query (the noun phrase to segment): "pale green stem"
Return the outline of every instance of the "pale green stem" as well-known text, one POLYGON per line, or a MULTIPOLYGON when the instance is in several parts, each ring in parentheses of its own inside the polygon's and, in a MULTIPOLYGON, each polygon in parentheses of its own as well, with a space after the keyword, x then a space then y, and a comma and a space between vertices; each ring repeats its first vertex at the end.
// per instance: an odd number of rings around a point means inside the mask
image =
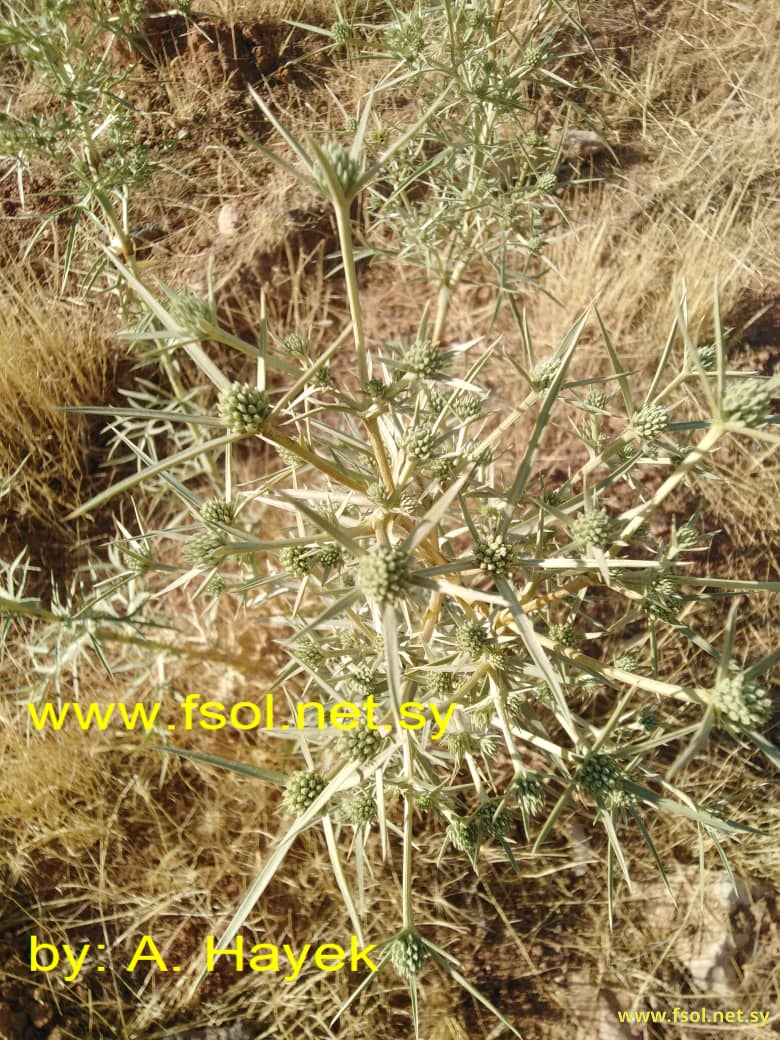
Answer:
POLYGON ((404 805, 403 877, 402 882, 402 904, 403 926, 404 930, 411 930, 414 926, 414 920, 412 894, 413 871, 413 821, 414 799, 412 791, 413 774, 410 735, 405 732, 404 737, 404 771, 407 789, 404 805))
POLYGON ((652 499, 631 511, 631 518, 620 534, 621 539, 626 540, 640 527, 646 514, 660 506, 672 491, 681 483, 691 470, 710 454, 724 433, 723 427, 718 424, 713 424, 708 430, 697 446, 691 450, 680 465, 658 489, 652 499))
POLYGON ((357 273, 355 264, 349 208, 350 201, 334 203, 340 246, 356 351, 358 372, 361 383, 365 383, 368 378, 368 367, 357 273))
MULTIPOLYGON (((349 212, 350 202, 345 200, 334 203, 338 232, 357 359, 358 375, 361 383, 365 383, 369 377, 367 356, 358 281, 355 263, 350 216, 349 212)), ((365 423, 372 445, 382 481, 387 491, 392 492, 394 485, 387 455, 376 418, 372 416, 363 418, 365 423)))
POLYGON ((320 456, 310 450, 304 445, 292 439, 274 428, 263 429, 264 438, 284 448, 304 461, 330 477, 335 481, 358 492, 363 492, 364 488, 360 482, 355 480, 320 456))

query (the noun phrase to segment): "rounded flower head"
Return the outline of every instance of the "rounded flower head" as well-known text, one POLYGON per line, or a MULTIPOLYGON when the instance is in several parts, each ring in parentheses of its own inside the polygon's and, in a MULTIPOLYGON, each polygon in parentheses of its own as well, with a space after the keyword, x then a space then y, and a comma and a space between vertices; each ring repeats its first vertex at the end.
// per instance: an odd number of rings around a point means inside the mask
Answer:
POLYGON ((410 978, 418 973, 422 966, 427 954, 425 946, 420 937, 413 933, 407 933, 397 938, 392 944, 390 951, 390 960, 397 973, 405 978, 410 978))
POLYGON ((465 818, 459 818, 452 821, 447 828, 446 835, 451 844, 460 851, 471 852, 475 850, 479 843, 479 828, 477 824, 465 818))
POLYGON ((338 21, 333 23, 330 30, 335 44, 344 45, 348 43, 352 36, 352 27, 350 23, 345 21, 338 21))
POLYGON ((722 406, 724 418, 728 421, 739 423, 749 427, 756 427, 762 424, 767 415, 773 394, 777 390, 773 380, 749 379, 733 383, 727 387, 724 393, 722 406))
POLYGON ((309 344, 307 340, 297 333, 293 333, 284 338, 283 345, 287 353, 292 356, 304 359, 308 356, 309 348, 309 344))
POLYGON ((591 545, 604 548, 608 547, 614 532, 614 524, 612 518, 603 510, 580 513, 570 524, 570 534, 577 548, 584 549, 591 545))
POLYGON ((173 297, 169 304, 171 314, 175 319, 181 328, 202 338, 209 338, 213 333, 217 324, 216 317, 212 308, 208 302, 191 293, 183 292, 173 297))
POLYGON ((526 75, 536 69, 543 63, 545 56, 544 50, 536 46, 529 46, 523 51, 520 61, 520 74, 526 75))
POLYGON ((540 814, 544 806, 545 798, 544 786, 534 777, 526 776, 517 779, 512 788, 512 795, 523 810, 531 816, 536 816, 540 814))
POLYGON ((429 459, 433 453, 434 437, 430 428, 424 425, 409 428, 404 435, 402 444, 405 450, 411 457, 423 461, 429 459))
POLYGON ((679 593, 679 587, 671 577, 662 574, 654 576, 643 600, 643 606, 651 618, 658 618, 673 624, 677 619, 683 604, 683 600, 679 593))
POLYGON ((630 672, 634 672, 638 665, 639 659, 638 654, 634 651, 629 651, 615 658, 614 665, 615 668, 630 672))
POLYGON ((360 695, 367 696, 376 694, 379 690, 382 684, 382 675, 365 662, 356 667, 349 680, 349 686, 351 690, 360 695))
POLYGON ((699 362, 705 371, 709 371, 714 368, 717 356, 716 349, 713 345, 705 345, 697 349, 697 354, 699 362))
POLYGON ((479 660, 490 641, 489 636, 481 622, 475 620, 467 622, 458 629, 456 637, 459 648, 473 660, 479 660))
POLYGON ((419 376, 430 379, 434 378, 440 373, 444 359, 441 351, 437 344, 423 341, 418 341, 407 349, 403 359, 404 367, 409 371, 419 376))
POLYGON ((540 174, 537 178, 536 187, 537 191, 543 194, 548 194, 554 191, 557 185, 558 181, 556 174, 552 171, 548 171, 540 174))
POLYGON ((610 756, 602 753, 598 753, 589 756, 582 765, 578 778, 580 785, 585 789, 596 794, 607 794, 619 786, 619 770, 610 756))
POLYGON ((499 839, 504 837, 511 823, 511 816, 506 811, 498 808, 498 799, 483 804, 479 811, 479 826, 490 838, 499 839))
POLYGON ((325 780, 318 772, 302 770, 293 774, 288 781, 283 800, 283 804, 287 810, 299 815, 303 813, 311 806, 327 785, 325 780))
POLYGON ((315 561, 310 546, 302 545, 284 546, 280 552, 280 561, 283 568, 297 577, 302 578, 309 574, 312 566, 315 561))
POLYGON ((451 692, 454 686, 454 676, 452 672, 437 669, 426 673, 424 681, 426 692, 431 696, 437 698, 444 698, 451 692))
POLYGON ((343 816, 348 822, 358 826, 375 822, 378 815, 378 808, 376 799, 370 791, 359 790, 343 805, 343 816))
POLYGON ((318 563, 325 568, 337 568, 341 566, 344 561, 344 550, 338 545, 337 544, 322 547, 319 552, 317 558, 318 563))
POLYGON ((363 384, 363 392, 369 397, 374 400, 380 400, 386 397, 391 387, 383 380, 376 377, 371 377, 363 384))
POLYGON ((723 716, 733 723, 745 727, 761 726, 768 721, 772 713, 772 700, 768 693, 753 680, 749 679, 742 672, 727 676, 719 682, 714 692, 713 703, 723 716))
POLYGON ((550 638, 564 647, 569 648, 576 646, 578 641, 576 632, 573 627, 567 624, 552 624, 549 629, 550 638))
POLYGON ((514 554, 512 545, 505 537, 498 536, 478 542, 475 548, 475 555, 481 570, 489 574, 500 576, 506 575, 511 568, 514 554))
POLYGON ((677 548, 682 551, 693 549, 699 544, 701 537, 696 528, 690 524, 685 524, 677 529, 674 536, 677 548))
POLYGON ((476 394, 460 394, 453 403, 453 408, 458 418, 465 422, 476 418, 481 414, 483 402, 476 394))
POLYGON ((219 399, 219 412, 228 429, 234 433, 249 435, 256 434, 260 432, 271 410, 268 394, 247 383, 235 383, 221 393, 219 399))
POLYGON ((317 670, 322 664, 324 660, 324 655, 320 647, 312 638, 307 636, 299 640, 295 645, 295 651, 297 655, 307 666, 313 670, 317 670))
POLYGON ((374 758, 382 745, 383 739, 378 731, 369 729, 365 726, 359 726, 353 729, 342 732, 337 740, 337 748, 340 754, 351 761, 363 763, 367 762, 374 758))
POLYGON ((205 502, 201 508, 201 517, 206 524, 230 526, 233 522, 235 518, 235 508, 232 503, 217 499, 210 499, 205 502))
POLYGON ((448 482, 455 474, 457 467, 456 459, 450 456, 441 456, 433 460, 431 467, 432 474, 440 481, 444 483, 448 482))
MULTIPOLYGON (((537 364, 530 373, 531 380, 531 384, 534 390, 538 392, 545 390, 551 385, 560 367, 560 361, 555 358, 551 358, 537 364)), ((540 186, 539 190, 543 191, 548 190, 540 186)))
POLYGON ((377 547, 363 556, 358 567, 357 582, 365 595, 383 605, 395 603, 407 593, 411 585, 410 559, 407 554, 395 549, 381 547, 377 547))
POLYGON ((205 594, 215 596, 221 595, 225 590, 227 586, 225 581, 219 574, 215 574, 207 582, 203 590, 205 594))
POLYGON ((184 550, 184 555, 187 561, 195 565, 204 567, 216 565, 219 561, 218 551, 226 544, 220 535, 210 532, 206 532, 196 536, 189 541, 184 550))
POLYGON ((603 390, 593 389, 588 392, 585 402, 589 407, 598 410, 604 410, 607 405, 607 395, 603 390))
POLYGON ((643 439, 650 440, 660 435, 668 428, 670 420, 667 410, 659 405, 655 404, 647 404, 632 415, 631 424, 634 431, 643 439))
MULTIPOLYGON (((344 197, 351 198, 361 175, 360 167, 351 154, 338 144, 333 144, 327 151, 327 158, 344 197)), ((328 180, 323 169, 319 177, 321 187, 329 194, 329 187, 328 180)))
POLYGON ((392 494, 381 481, 371 481, 366 486, 366 495, 371 499, 381 505, 389 505, 392 500, 392 494))

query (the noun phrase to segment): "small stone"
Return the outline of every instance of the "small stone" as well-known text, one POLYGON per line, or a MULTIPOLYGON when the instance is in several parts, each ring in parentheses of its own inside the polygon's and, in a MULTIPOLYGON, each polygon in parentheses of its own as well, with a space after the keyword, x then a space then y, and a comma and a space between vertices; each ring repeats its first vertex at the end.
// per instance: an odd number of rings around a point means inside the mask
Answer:
POLYGON ((217 215, 217 229, 220 236, 227 237, 234 237, 237 233, 239 221, 239 212, 237 206, 232 203, 226 203, 221 206, 217 215))

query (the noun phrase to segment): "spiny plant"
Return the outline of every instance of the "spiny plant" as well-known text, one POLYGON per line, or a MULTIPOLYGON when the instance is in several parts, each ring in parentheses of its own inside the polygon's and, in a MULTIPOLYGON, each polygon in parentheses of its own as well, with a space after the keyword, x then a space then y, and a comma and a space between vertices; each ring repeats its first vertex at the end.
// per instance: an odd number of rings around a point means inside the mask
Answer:
MULTIPOLYGON (((538 850, 573 804, 584 805, 607 833, 608 873, 631 874, 616 825, 632 820, 656 859, 647 816, 652 809, 685 817, 716 845, 748 827, 698 803, 666 773, 662 750, 681 747, 672 774, 703 749, 713 728, 760 749, 776 765, 779 755, 763 732, 772 708, 762 677, 775 659, 739 664, 736 602, 719 651, 694 627, 698 603, 757 589, 777 591, 777 583, 694 576, 686 564, 704 539, 692 522, 665 536, 652 536, 649 525, 688 478, 701 472, 729 436, 777 446, 770 406, 775 384, 728 370, 716 297, 714 366, 703 365, 689 331, 683 297, 649 388, 639 398, 607 328, 600 327, 611 376, 574 379, 570 366, 589 314, 580 317, 551 356, 539 361, 525 323, 517 324, 524 357, 506 356, 528 386, 524 399, 501 407, 482 381, 502 343, 447 342, 452 297, 478 248, 504 270, 506 237, 480 238, 465 201, 454 219, 448 193, 404 193, 399 162, 411 163, 425 184, 414 143, 462 99, 462 84, 433 100, 417 122, 372 157, 366 153, 371 106, 366 103, 350 146, 297 139, 262 100, 257 101, 300 163, 290 169, 333 206, 351 321, 323 352, 311 357, 305 336, 286 337, 268 327, 262 302, 257 344, 240 340, 221 326, 212 302, 147 281, 131 260, 114 255, 111 261, 137 302, 142 326, 128 334, 155 344, 172 383, 166 405, 138 399, 113 412, 117 441, 136 456, 140 470, 81 507, 82 514, 143 483, 190 514, 181 568, 170 588, 190 582, 207 610, 213 596, 234 595, 248 613, 283 612, 292 634, 286 642, 289 661, 268 692, 318 704, 325 718, 353 703, 363 712, 355 726, 302 729, 287 777, 210 756, 205 760, 282 787, 287 824, 216 945, 225 949, 246 922, 301 833, 322 827, 338 887, 359 938, 367 926, 359 870, 353 880, 341 856, 349 838, 357 858, 372 856, 371 827, 398 835, 401 861, 398 931, 381 942, 380 970, 391 966, 408 982, 417 1029, 417 976, 433 962, 502 1018, 428 935, 414 898, 415 846, 420 813, 440 836, 442 858, 466 854, 476 866, 482 847, 493 842, 515 867, 509 828, 516 818, 538 850), (374 209, 379 233, 389 220, 402 243, 407 227, 429 226, 428 257, 448 243, 443 265, 434 271, 435 302, 406 342, 369 343, 354 242, 355 201, 380 197, 374 209), (537 484, 545 437, 558 414, 574 414, 585 460, 555 489, 537 484), (706 684, 686 685, 663 678, 657 636, 668 627, 716 664, 706 684), (277 449, 284 467, 236 487, 233 453, 253 440, 277 449), (214 341, 252 359, 255 378, 233 380, 204 346, 214 341), (258 503, 277 517, 278 538, 260 538, 252 522, 258 503), (155 431, 179 430, 177 452, 161 456, 155 431), (696 395, 706 417, 676 421, 674 413, 696 395), (345 376, 323 373, 331 360, 350 351, 353 364, 345 376), (413 703, 448 721, 445 728, 403 711, 413 703), (651 467, 663 476, 653 492, 632 479, 651 467), (204 385, 185 391, 183 354, 204 385), (629 489, 636 501, 628 508, 615 504, 629 489), (613 649, 630 634, 631 653, 613 649), (510 437, 523 448, 503 452, 510 437)), ((143 618, 144 585, 157 597, 156 535, 140 524, 137 536, 124 530, 115 581, 74 604, 43 612, 10 579, 0 609, 28 625, 69 626, 70 639, 94 648, 143 618), (113 617, 104 605, 133 594, 134 611, 113 617)), ((468 169, 457 199, 485 198, 485 179, 501 142, 486 139, 468 169)), ((466 10, 445 4, 452 47, 466 10)), ((479 22, 489 45, 501 42, 498 15, 479 22)), ((480 105, 496 103, 488 69, 476 95, 480 105)), ((415 39, 406 77, 424 75, 415 39)), ((544 58, 533 53, 522 67, 529 76, 544 58)), ((464 78, 475 57, 471 52, 456 66, 464 78)), ((370 974, 339 1013, 372 981, 370 974)))
MULTIPOLYGON (((701 368, 687 330, 684 303, 675 319, 649 391, 639 402, 606 330, 603 338, 615 375, 599 381, 571 379, 567 373, 587 316, 580 317, 554 355, 551 380, 528 377, 528 394, 517 406, 497 413, 478 380, 497 348, 475 342, 423 351, 426 328, 411 343, 371 349, 361 336, 361 299, 353 260, 349 262, 353 323, 321 358, 300 357, 297 378, 284 345, 261 328, 257 383, 232 382, 210 363, 219 391, 213 411, 177 418, 215 435, 155 464, 137 448, 143 469, 114 491, 161 474, 203 527, 186 543, 186 574, 210 595, 238 595, 249 612, 288 607, 289 661, 271 690, 321 705, 324 718, 348 702, 362 709, 354 728, 324 727, 299 732, 301 758, 284 783, 284 807, 294 816, 219 941, 225 948, 246 921, 301 832, 323 826, 336 877, 358 936, 366 926, 359 895, 341 860, 339 832, 348 827, 362 856, 370 855, 369 829, 391 827, 401 804, 402 873, 399 934, 386 941, 381 966, 393 965, 409 983, 417 1021, 416 977, 428 959, 476 993, 429 937, 415 910, 414 863, 417 813, 441 830, 442 856, 465 854, 476 864, 485 843, 496 843, 514 864, 509 825, 517 817, 539 849, 573 803, 589 807, 608 837, 608 871, 631 877, 617 825, 632 820, 655 856, 648 815, 653 809, 686 817, 722 851, 721 839, 747 827, 701 805, 669 777, 705 747, 712 729, 755 745, 776 765, 779 754, 762 732, 773 712, 763 675, 773 658, 742 665, 736 649, 737 603, 732 608, 720 652, 694 626, 696 604, 778 584, 694 576, 686 564, 704 540, 692 522, 657 538, 647 530, 673 493, 733 435, 776 446, 769 406, 774 384, 728 371, 721 341, 714 373, 701 368), (539 493, 535 479, 544 437, 558 410, 573 409, 582 416, 581 438, 589 457, 557 488, 539 493), (666 627, 706 652, 716 665, 709 684, 686 685, 664 679, 656 641, 666 627), (233 450, 251 437, 285 452, 286 466, 239 489, 231 481, 233 450), (175 476, 191 459, 207 459, 225 475, 216 497, 203 502, 175 476), (350 337, 361 382, 354 388, 335 378, 324 387, 313 375, 350 337), (244 520, 258 499, 290 530, 273 541, 259 538, 244 520), (613 500, 650 466, 664 476, 654 491, 621 510, 613 500), (675 407, 697 388, 709 414, 705 419, 674 422, 675 407), (403 706, 412 702, 450 720, 445 735, 424 713, 405 729, 403 706), (522 423, 525 448, 510 464, 500 453, 505 438, 522 423), (615 656, 612 646, 629 630, 634 653, 615 656), (658 751, 680 747, 671 775, 658 751), (281 371, 280 385, 263 377, 271 368, 281 371), (379 379, 386 391, 377 396, 370 381, 379 379)), ((312 156, 339 214, 343 258, 351 257, 349 209, 359 185, 332 154, 318 148, 312 156)), ((143 288, 127 268, 128 282, 140 293, 143 288)))
MULTIPOLYGON (((28 4, 25 0, 4 0, 0 5, 0 75, 11 99, 0 122, 0 160, 15 179, 22 208, 27 208, 27 182, 41 175, 54 177, 60 205, 52 212, 42 214, 25 250, 29 255, 51 224, 66 213, 71 220, 62 257, 61 283, 68 283, 80 229, 87 224, 84 218, 99 214, 114 249, 128 256, 134 250, 127 209, 129 195, 149 174, 151 158, 149 148, 140 141, 137 128, 141 115, 128 96, 139 48, 143 46, 141 25, 148 8, 138 0, 124 0, 116 5, 99 0, 46 0, 28 4), (32 105, 27 93, 36 97, 32 105)), ((90 286, 105 267, 105 257, 101 252, 90 270, 83 273, 83 285, 90 286)))

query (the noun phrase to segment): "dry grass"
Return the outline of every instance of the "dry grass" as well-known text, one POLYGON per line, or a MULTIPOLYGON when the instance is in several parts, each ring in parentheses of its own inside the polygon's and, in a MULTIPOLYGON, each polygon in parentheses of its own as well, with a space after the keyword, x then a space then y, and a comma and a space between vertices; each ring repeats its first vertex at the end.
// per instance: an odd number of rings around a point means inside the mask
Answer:
MULTIPOLYGON (((278 795, 264 785, 165 755, 113 734, 27 734, 25 710, 0 702, 3 771, 0 777, 0 917, 7 940, 2 953, 9 975, 23 981, 27 936, 36 929, 54 942, 104 942, 110 951, 109 970, 69 989, 48 974, 37 1002, 53 1008, 64 1032, 44 1021, 42 1037, 159 1038, 178 1022, 193 1028, 228 1021, 247 1021, 259 1036, 404 1037, 410 1034, 403 986, 382 979, 337 1028, 328 1025, 333 1010, 349 991, 345 981, 313 972, 293 987, 263 975, 244 979, 212 975, 195 1006, 184 1000, 201 936, 224 925, 279 830, 278 795), (121 968, 143 934, 152 934, 162 953, 182 950, 188 966, 179 979, 144 969, 129 977, 121 968)), ((692 324, 708 343, 715 278, 739 367, 765 365, 778 340, 759 342, 740 327, 780 292, 779 211, 771 176, 780 165, 780 51, 772 39, 779 26, 775 4, 690 0, 675 4, 636 4, 645 29, 611 3, 588 4, 587 18, 601 61, 582 67, 603 88, 585 104, 623 162, 578 171, 586 183, 565 187, 561 200, 569 225, 549 252, 554 267, 543 284, 558 302, 530 293, 524 301, 542 355, 594 298, 629 363, 647 375, 654 364, 684 282, 692 324)), ((532 864, 518 832, 519 880, 501 863, 483 863, 476 882, 451 850, 439 868, 437 847, 420 828, 426 868, 416 880, 429 927, 533 1040, 580 1036, 594 985, 617 992, 644 990, 662 1007, 675 1005, 685 984, 660 970, 675 924, 661 934, 649 911, 621 892, 616 934, 607 928, 602 852, 585 813, 578 816, 586 841, 564 837, 532 864), (499 923, 490 892, 512 921, 499 923)), ((165 280, 196 283, 211 262, 236 326, 252 322, 260 279, 276 287, 275 312, 285 331, 307 325, 329 293, 328 320, 340 318, 340 289, 315 242, 307 240, 305 220, 323 237, 305 200, 255 155, 230 160, 231 148, 206 121, 192 153, 173 160, 138 209, 178 214, 154 261, 165 280), (239 207, 239 235, 220 239, 214 225, 226 202, 239 207)), ((56 408, 110 398, 116 347, 92 312, 53 299, 18 277, 6 276, 0 288, 1 472, 18 472, 4 506, 7 527, 53 524, 83 498, 92 462, 76 423, 56 408)), ((773 1009, 780 998, 776 896, 780 883, 777 819, 759 762, 739 757, 725 740, 685 777, 690 792, 762 827, 773 837, 750 837, 727 850, 736 872, 764 885, 755 899, 754 956, 743 958, 742 991, 716 1005, 773 1009)), ((151 671, 122 646, 111 647, 112 682, 97 667, 77 676, 83 701, 153 697, 164 680, 182 694, 194 689, 262 691, 281 655, 235 604, 197 622, 182 590, 180 617, 198 661, 162 653, 151 671), (225 656, 246 666, 229 672, 225 656)), ((779 461, 736 449, 721 459, 720 483, 698 480, 681 495, 680 514, 699 506, 704 529, 723 531, 712 547, 713 566, 720 575, 777 579, 779 461)), ((259 942, 339 941, 350 932, 317 834, 301 842, 251 923, 259 942)), ((490 1019, 432 972, 423 976, 423 1035, 436 1040, 495 1035, 490 1019)), ((376 270, 365 275, 374 306, 369 335, 394 339, 413 329, 428 286, 401 283, 398 271, 376 270)), ((171 63, 165 83, 174 125, 191 124, 199 112, 218 122, 220 105, 234 104, 222 83, 209 94, 193 63, 171 63)), ((689 825, 658 816, 651 829, 664 864, 720 866, 711 844, 697 845, 689 825)), ((506 315, 492 326, 492 301, 468 289, 453 310, 453 339, 513 331, 506 315)), ((287 17, 324 24, 336 18, 328 6, 247 3, 214 4, 214 13, 229 20, 287 17)), ((260 737, 204 740, 196 747, 273 769, 284 760, 286 745, 260 737)), ((777 606, 766 596, 745 603, 755 659, 776 646, 777 606)), ((371 940, 389 934, 396 920, 387 893, 395 868, 391 860, 366 882, 378 912, 371 940)), ((642 840, 625 832, 640 894, 652 877, 642 840)), ((522 390, 512 370, 492 375, 500 394, 512 400, 522 390)), ((2 668, 12 689, 31 660, 20 650, 2 668)), ((723 626, 722 611, 713 608, 710 637, 716 644, 723 626)), ((551 447, 556 466, 567 466, 563 437, 551 447)), ((581 365, 596 365, 595 331, 581 365)), ((352 88, 342 74, 337 91, 346 106, 352 88)), ((319 94, 312 102, 325 113, 333 103, 319 94)), ((660 647, 671 661, 680 648, 660 647)), ((71 672, 62 695, 73 695, 71 672)))
POLYGON ((0 470, 6 478, 15 473, 5 501, 6 523, 35 524, 44 529, 61 527, 62 517, 82 500, 95 462, 87 425, 60 410, 65 406, 104 403, 111 393, 121 349, 110 341, 105 321, 97 309, 54 297, 38 287, 29 272, 11 267, 0 280, 0 397, 4 419, 0 433, 0 470))

